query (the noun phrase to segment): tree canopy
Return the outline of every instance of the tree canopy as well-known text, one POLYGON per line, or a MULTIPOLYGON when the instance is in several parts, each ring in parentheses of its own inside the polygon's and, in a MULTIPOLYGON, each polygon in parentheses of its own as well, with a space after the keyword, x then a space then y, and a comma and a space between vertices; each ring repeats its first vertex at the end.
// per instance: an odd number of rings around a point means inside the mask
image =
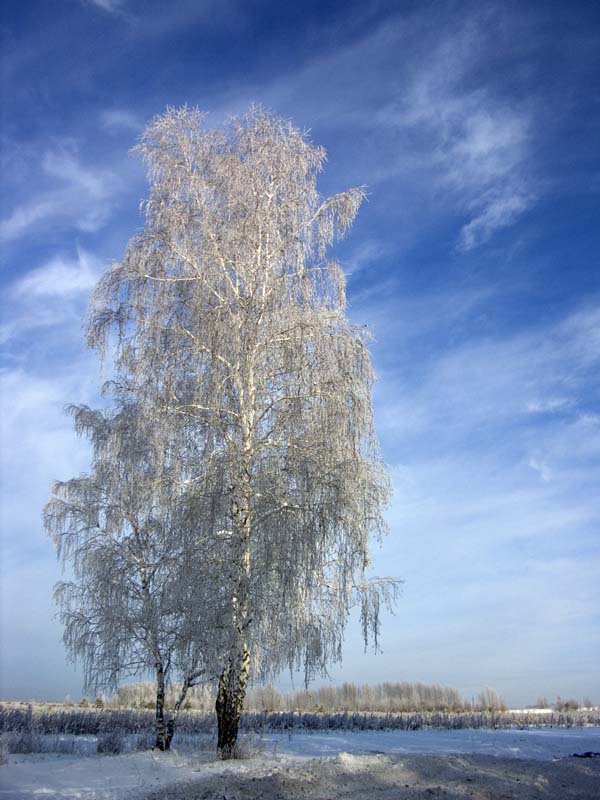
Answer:
MULTIPOLYGON (((348 322, 343 269, 326 256, 327 247, 347 232, 364 196, 363 187, 321 198, 316 181, 326 154, 290 123, 254 106, 244 116, 230 118, 221 129, 207 129, 204 115, 192 108, 171 109, 148 124, 138 148, 147 163, 150 186, 143 229, 129 242, 124 258, 105 274, 96 291, 89 319, 88 342, 102 352, 114 341, 115 363, 151 430, 179 444, 178 471, 191 507, 201 497, 190 526, 199 541, 223 545, 224 558, 205 564, 204 573, 219 600, 218 694, 219 750, 225 757, 232 753, 248 678, 272 676, 285 667, 304 670, 307 681, 341 658, 342 637, 351 607, 360 605, 364 637, 378 639, 380 602, 394 600, 396 581, 368 581, 369 539, 386 531, 382 514, 390 490, 374 430, 371 395, 374 378, 365 329, 348 322)), ((168 479, 168 462, 159 464, 158 482, 168 479)))
POLYGON ((157 688, 157 746, 168 749, 174 726, 174 717, 164 723, 164 688, 174 679, 182 685, 178 711, 190 686, 206 676, 216 641, 210 633, 218 617, 218 599, 206 574, 209 563, 213 571, 221 549, 210 541, 209 530, 198 536, 198 519, 202 519, 201 500, 197 493, 190 497, 186 485, 179 480, 177 443, 154 431, 140 414, 137 404, 120 396, 116 410, 99 411, 83 406, 70 406, 77 432, 89 438, 94 452, 91 474, 53 484, 53 496, 44 509, 45 526, 54 540, 60 560, 71 567, 72 577, 55 585, 68 653, 83 663, 86 692, 115 689, 124 678, 155 672, 157 688))

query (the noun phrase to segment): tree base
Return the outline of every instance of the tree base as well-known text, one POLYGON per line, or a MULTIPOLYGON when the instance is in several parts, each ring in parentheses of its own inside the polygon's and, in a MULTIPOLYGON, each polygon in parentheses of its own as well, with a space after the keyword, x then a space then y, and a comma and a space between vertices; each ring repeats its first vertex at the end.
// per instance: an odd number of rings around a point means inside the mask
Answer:
MULTIPOLYGON (((241 713, 243 705, 247 680, 247 670, 243 669, 236 675, 230 666, 220 677, 215 709, 217 717, 218 729, 217 756, 224 761, 235 757, 241 713)), ((244 653, 243 668, 247 666, 247 657, 244 653)))

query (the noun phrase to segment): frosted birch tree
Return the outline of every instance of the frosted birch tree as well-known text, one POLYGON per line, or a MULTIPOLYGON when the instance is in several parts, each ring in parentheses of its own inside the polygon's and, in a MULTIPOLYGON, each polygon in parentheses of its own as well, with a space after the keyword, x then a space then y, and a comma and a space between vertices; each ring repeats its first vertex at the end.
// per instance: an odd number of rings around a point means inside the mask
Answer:
POLYGON ((111 331, 116 332, 116 365, 132 377, 147 419, 184 420, 188 437, 202 439, 205 459, 196 477, 214 495, 220 535, 228 546, 226 567, 211 578, 227 598, 222 626, 227 632, 216 703, 219 754, 232 756, 249 676, 261 679, 287 668, 303 668, 307 681, 340 657, 343 633, 351 607, 360 605, 365 640, 378 637, 380 603, 394 598, 395 581, 367 581, 370 536, 384 532, 382 513, 390 489, 373 428, 371 394, 373 375, 365 329, 350 324, 345 314, 345 282, 341 267, 326 258, 326 248, 350 227, 365 193, 358 187, 323 199, 315 184, 326 154, 289 123, 253 106, 245 116, 232 118, 220 129, 206 129, 203 114, 190 108, 170 109, 149 124, 138 147, 148 166, 151 191, 145 206, 145 228, 129 242, 124 258, 103 277, 94 296, 88 331, 89 344, 104 351, 111 331))
POLYGON ((85 690, 114 689, 124 677, 154 672, 156 683, 156 747, 169 750, 178 714, 189 688, 207 676, 207 660, 215 645, 214 633, 209 642, 202 638, 215 623, 207 618, 217 609, 216 597, 206 602, 207 579, 198 567, 215 566, 219 548, 199 534, 197 519, 207 519, 210 513, 197 490, 191 498, 180 468, 180 445, 174 453, 174 441, 164 426, 157 432, 140 413, 135 402, 120 400, 115 411, 96 411, 84 406, 70 408, 78 432, 89 437, 94 451, 91 474, 54 484, 53 496, 44 509, 45 526, 53 539, 60 559, 72 569, 73 579, 55 585, 67 651, 84 666, 85 690), (179 684, 179 694, 169 714, 165 713, 165 688, 173 681, 179 684))

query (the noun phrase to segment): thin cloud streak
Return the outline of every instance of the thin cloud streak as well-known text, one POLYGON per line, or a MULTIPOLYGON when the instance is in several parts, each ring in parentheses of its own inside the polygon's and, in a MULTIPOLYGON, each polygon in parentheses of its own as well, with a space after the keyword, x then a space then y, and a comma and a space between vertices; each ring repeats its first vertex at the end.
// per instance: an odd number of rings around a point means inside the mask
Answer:
POLYGON ((100 120, 102 127, 111 133, 130 132, 138 133, 142 130, 144 126, 137 115, 126 109, 106 109, 101 112, 100 116, 100 120))
POLYGON ((81 359, 78 363, 70 365, 51 377, 43 378, 20 367, 0 370, 2 397, 10 398, 10 403, 4 403, 1 423, 2 447, 1 463, 2 480, 1 499, 2 529, 5 534, 2 545, 3 570, 10 572, 14 566, 30 560, 45 561, 52 553, 52 546, 42 530, 41 509, 48 498, 51 484, 55 479, 66 479, 84 471, 89 459, 89 445, 75 435, 71 421, 63 411, 68 402, 88 402, 97 396, 96 381, 97 376, 96 367, 89 359, 81 359))
POLYGON ((82 0, 83 5, 94 6, 110 14, 116 15, 120 13, 127 0, 82 0))
POLYGON ((36 193, 36 199, 27 199, 8 216, 0 222, 0 241, 8 242, 31 235, 32 231, 53 221, 86 232, 95 232, 106 224, 112 212, 115 197, 122 189, 121 181, 115 174, 100 167, 88 167, 81 164, 76 148, 69 141, 57 150, 46 151, 41 163, 41 176, 34 173, 35 179, 50 186, 36 193))
POLYGON ((397 300, 395 289, 384 285, 358 294, 352 309, 353 317, 371 321, 378 341, 376 356, 381 363, 379 372, 385 385, 379 387, 378 394, 397 398, 388 411, 382 409, 379 423, 385 426, 388 418, 396 430, 419 435, 426 426, 443 430, 445 440, 450 436, 457 438, 477 426, 497 427, 511 421, 516 423, 544 412, 553 412, 574 419, 589 411, 590 394, 600 394, 596 371, 600 365, 600 305, 592 300, 552 323, 515 333, 463 337, 456 334, 472 328, 472 318, 485 318, 487 311, 502 301, 502 291, 491 286, 426 294, 421 299, 397 300), (429 335, 435 335, 436 348, 428 357, 415 359, 414 349, 429 335), (411 369, 411 384, 401 381, 406 369, 411 369), (400 405, 406 410, 409 422, 404 425, 400 405), (386 348, 386 341, 394 343, 386 348))
POLYGON ((83 248, 77 248, 76 259, 61 254, 55 255, 45 264, 27 273, 7 288, 6 295, 11 302, 6 305, 0 330, 0 343, 4 345, 6 354, 13 350, 16 354, 27 344, 39 356, 43 353, 42 363, 46 364, 55 357, 56 347, 65 352, 68 345, 73 352, 83 349, 82 328, 91 291, 97 282, 106 264, 83 248), (40 338, 39 331, 46 328, 46 334, 40 338))
POLYGON ((46 264, 26 274, 22 279, 18 281, 13 291, 15 297, 63 297, 82 292, 89 293, 98 281, 104 265, 97 259, 83 249, 78 249, 76 260, 70 260, 57 256, 52 259, 46 264))

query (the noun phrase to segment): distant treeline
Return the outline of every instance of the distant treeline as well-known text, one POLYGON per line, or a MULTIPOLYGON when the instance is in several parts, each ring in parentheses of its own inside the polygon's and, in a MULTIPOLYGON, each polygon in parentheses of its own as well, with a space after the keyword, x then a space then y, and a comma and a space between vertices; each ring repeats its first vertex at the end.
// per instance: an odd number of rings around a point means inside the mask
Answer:
POLYGON ((544 709, 548 709, 550 708, 557 711, 575 711, 581 709, 591 709, 596 706, 590 698, 585 697, 581 700, 573 698, 563 698, 559 695, 554 703, 550 703, 545 697, 538 698, 535 708, 544 709))
MULTIPOLYGON (((294 712, 290 711, 268 712, 244 712, 241 719, 241 729, 247 732, 329 730, 414 730, 425 728, 462 729, 467 728, 509 728, 531 726, 563 726, 600 725, 600 709, 590 711, 554 712, 542 716, 531 712, 508 713, 503 711, 415 712, 390 713, 372 712, 294 712)), ((136 735, 145 746, 152 746, 151 736, 154 725, 154 712, 148 709, 89 708, 56 706, 35 706, 12 703, 0 706, 0 743, 5 744, 8 752, 37 752, 43 743, 43 737, 51 735, 96 736, 104 739, 113 736, 136 735)), ((201 734, 215 734, 215 716, 213 712, 186 711, 182 713, 175 738, 201 734)))
MULTIPOLYGON (((251 713, 281 713, 286 712, 308 714, 380 714, 435 713, 459 714, 471 712, 502 712, 508 710, 505 701, 494 689, 486 688, 470 701, 463 698, 456 689, 435 684, 400 682, 389 682, 373 685, 358 685, 347 682, 339 686, 324 686, 314 689, 293 691, 285 693, 270 685, 254 687, 247 693, 244 709, 251 713)), ((33 711, 37 714, 41 705, 46 707, 53 714, 63 711, 72 717, 74 712, 65 710, 77 706, 82 709, 153 710, 156 702, 156 688, 152 682, 122 685, 114 695, 86 698, 76 703, 68 698, 61 704, 37 704, 33 711)), ((541 696, 531 708, 556 712, 597 711, 590 699, 566 699, 558 696, 553 704, 541 696)), ((214 714, 215 696, 210 686, 200 685, 189 688, 184 710, 214 714)), ((166 707, 172 707, 178 696, 178 687, 172 687, 166 691, 166 707)), ((4 713, 16 703, 6 703, 4 713)), ((21 708, 25 708, 28 703, 20 703, 21 708)))
MULTIPOLYGON (((283 693, 273 686, 258 686, 248 692, 244 706, 247 712, 313 712, 328 713, 351 712, 378 712, 383 713, 444 711, 449 712, 474 711, 501 711, 507 708, 503 698, 492 689, 486 688, 472 701, 464 700, 456 689, 435 684, 400 682, 387 682, 375 685, 346 683, 339 686, 324 686, 313 689, 283 693)), ((155 702, 155 689, 152 683, 139 683, 121 686, 116 694, 107 700, 107 705, 132 708, 152 708, 155 702)), ((207 686, 195 686, 189 692, 185 709, 207 712, 213 711, 215 699, 213 692, 207 686)), ((167 703, 175 703, 176 691, 172 690, 167 697, 167 703)))

